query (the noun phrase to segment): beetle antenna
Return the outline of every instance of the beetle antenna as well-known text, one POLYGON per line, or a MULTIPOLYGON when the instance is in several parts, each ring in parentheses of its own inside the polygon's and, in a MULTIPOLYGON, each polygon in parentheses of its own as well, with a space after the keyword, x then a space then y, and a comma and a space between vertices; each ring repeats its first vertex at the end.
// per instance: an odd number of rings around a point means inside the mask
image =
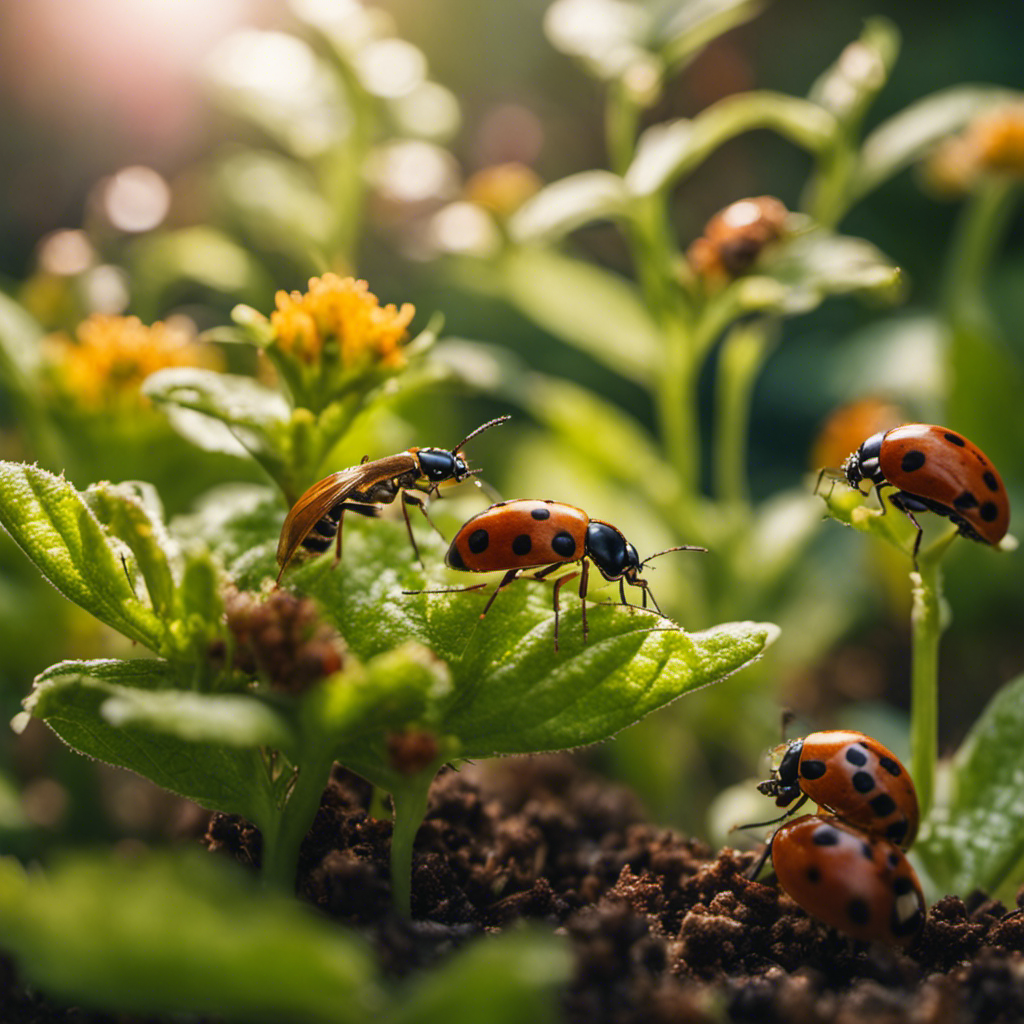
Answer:
MULTIPOLYGON (((492 486, 485 481, 474 479, 473 482, 488 498, 492 503, 496 503, 502 500, 500 493, 492 486)), ((483 470, 472 470, 470 475, 474 476, 483 470)))
POLYGON ((707 552, 707 548, 699 546, 682 545, 665 549, 649 556, 640 563, 640 569, 653 559, 670 552, 687 550, 692 551, 707 552))
POLYGON ((512 418, 509 414, 491 420, 476 428, 450 451, 458 453, 465 445, 470 440, 491 427, 505 422, 512 418))
POLYGON ((791 816, 806 803, 808 797, 804 793, 801 798, 796 803, 777 818, 766 821, 733 826, 729 831, 744 830, 778 824, 791 816))

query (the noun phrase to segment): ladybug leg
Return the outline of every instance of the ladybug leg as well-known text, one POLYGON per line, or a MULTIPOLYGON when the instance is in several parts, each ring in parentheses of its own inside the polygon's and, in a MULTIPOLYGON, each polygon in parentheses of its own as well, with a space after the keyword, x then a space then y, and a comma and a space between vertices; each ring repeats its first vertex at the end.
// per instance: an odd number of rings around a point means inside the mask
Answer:
POLYGON ((761 872, 771 856, 772 842, 774 838, 774 834, 766 843, 764 849, 759 857, 744 874, 748 881, 755 881, 757 877, 761 872))
POLYGON ((586 604, 586 596, 588 591, 589 577, 589 560, 585 557, 582 561, 580 577, 579 596, 581 601, 582 617, 582 624, 584 645, 588 640, 588 626, 586 604))
MULTIPOLYGON (((553 592, 554 628, 554 649, 557 653, 559 649, 558 637, 559 627, 559 617, 560 609, 559 598, 560 590, 563 585, 577 577, 579 573, 573 572, 561 577, 554 583, 553 592)), ((533 578, 540 578, 539 575, 533 578)), ((550 570, 555 567, 549 567, 550 570)))
POLYGON ((521 570, 517 568, 507 571, 490 597, 482 612, 479 615, 482 620, 486 615, 497 596, 499 592, 515 580, 521 570))
POLYGON ((777 818, 766 821, 735 826, 729 831, 739 830, 743 830, 777 824, 792 816, 796 811, 800 809, 808 799, 807 794, 802 794, 801 798, 782 814, 777 818))
POLYGON ((918 554, 923 535, 923 529, 913 514, 914 511, 926 511, 928 508, 911 495, 898 491, 889 498, 894 507, 903 512, 913 524, 917 531, 912 551, 912 557, 915 571, 918 567, 918 554))

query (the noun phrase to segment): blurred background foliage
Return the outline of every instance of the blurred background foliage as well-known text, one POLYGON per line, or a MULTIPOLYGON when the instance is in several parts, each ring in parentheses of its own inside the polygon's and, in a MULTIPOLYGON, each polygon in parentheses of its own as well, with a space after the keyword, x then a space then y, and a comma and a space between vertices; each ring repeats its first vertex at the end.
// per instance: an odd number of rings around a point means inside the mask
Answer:
MULTIPOLYGON (((0 414, 2 454, 66 471, 75 484, 143 477, 155 482, 169 514, 185 512, 216 483, 264 480, 236 443, 177 409, 172 422, 143 398, 127 409, 63 393, 46 360, 43 335, 78 336, 89 313, 128 314, 221 341, 237 302, 268 314, 277 289, 305 288, 309 276, 330 269, 365 277, 382 301, 416 305, 415 331, 443 310, 445 359, 424 373, 432 391, 401 394, 349 435, 323 471, 416 444, 448 444, 513 403, 517 422, 473 449, 473 461, 504 497, 543 496, 571 502, 621 526, 644 555, 670 544, 708 541, 733 519, 731 502, 702 506, 686 534, 673 512, 623 484, 616 467, 644 472, 651 491, 673 495, 678 485, 644 445, 659 431, 657 402, 636 371, 645 331, 632 298, 609 287, 593 310, 587 267, 634 277, 628 236, 606 220, 583 223, 559 251, 576 258, 564 275, 499 262, 515 210, 546 182, 629 162, 606 105, 623 79, 566 53, 574 44, 539 0, 510 4, 396 0, 365 8, 339 0, 227 0, 219 4, 94 0, 73 5, 39 0, 0 8, 0 122, 7 156, 0 169, 0 330, 5 346, 0 414), (629 344, 607 335, 627 323, 629 344)), ((777 322, 752 317, 756 370, 749 380, 749 448, 742 461, 745 513, 726 560, 667 558, 652 576, 662 607, 694 629, 723 617, 766 617, 784 624, 783 640, 759 671, 668 711, 585 756, 640 789, 657 818, 705 833, 704 811, 717 790, 753 772, 761 750, 778 739, 777 704, 790 704, 813 726, 855 725, 904 753, 908 649, 906 564, 830 523, 816 529, 823 507, 808 498, 816 468, 836 461, 889 418, 949 422, 993 456, 1019 506, 1024 418, 1017 409, 1023 352, 1024 243, 1017 186, 994 187, 970 200, 939 194, 915 165, 852 204, 831 206, 841 233, 867 240, 903 271, 901 306, 838 298, 777 322), (867 397, 886 404, 858 407, 854 426, 829 448, 818 440, 823 423, 840 404, 867 397), (779 552, 772 586, 759 584, 769 549, 779 552)), ((940 11, 909 2, 807 4, 785 0, 766 5, 728 4, 736 25, 695 52, 691 63, 653 90, 642 53, 635 65, 636 128, 695 115, 728 96, 757 88, 804 97, 875 14, 888 18, 901 46, 864 117, 864 133, 926 95, 968 82, 1019 90, 1023 9, 1003 3, 940 11)), ((85 780, 77 759, 66 764, 39 729, 0 741, 0 828, 29 851, 64 838, 166 832, 167 809, 112 772, 85 780)), ((1021 670, 1021 559, 961 542, 945 563, 954 626, 943 639, 942 744, 952 749, 991 693, 1021 670)), ((53 594, 5 538, 0 546, 0 713, 13 714, 33 675, 60 657, 108 655, 118 641, 53 594)), ((812 166, 806 151, 770 131, 729 138, 671 191, 671 231, 683 251, 715 212, 742 197, 772 194, 793 210, 815 208, 805 189, 812 166)), ((711 464, 724 348, 711 349, 695 386, 704 467, 711 464)), ((447 535, 480 504, 474 494, 442 503, 435 515, 447 535)), ((224 343, 217 358, 233 373, 258 373, 249 349, 224 343)), ((648 4, 656 24, 669 25, 677 4, 648 4)), ((707 497, 718 484, 706 467, 695 488, 707 497)), ((600 205, 607 179, 597 178, 588 202, 600 205)))

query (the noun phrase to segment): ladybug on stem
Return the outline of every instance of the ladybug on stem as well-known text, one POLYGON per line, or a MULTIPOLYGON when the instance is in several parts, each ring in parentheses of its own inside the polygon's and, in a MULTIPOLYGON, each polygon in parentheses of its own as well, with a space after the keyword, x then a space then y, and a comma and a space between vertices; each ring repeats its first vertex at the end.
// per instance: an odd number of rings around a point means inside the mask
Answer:
POLYGON ((908 946, 923 926, 926 903, 916 873, 899 847, 881 837, 869 835, 831 815, 806 815, 781 825, 771 838, 763 856, 748 877, 755 877, 770 854, 774 871, 783 890, 809 914, 856 939, 908 946))
POLYGON ((916 790, 909 774, 896 756, 877 740, 860 732, 845 730, 829 730, 812 733, 775 749, 784 751, 770 778, 757 786, 761 793, 775 798, 778 807, 791 805, 782 818, 790 817, 809 799, 855 827, 907 849, 915 838, 920 820, 916 790))
MULTIPOLYGON (((661 611, 640 571, 652 559, 670 551, 707 549, 686 545, 669 548, 641 561, 635 548, 616 527, 604 521, 592 519, 580 508, 550 500, 518 499, 497 503, 469 520, 458 531, 446 555, 446 564, 456 570, 472 572, 505 571, 504 575, 479 616, 484 618, 500 591, 515 580, 525 569, 540 568, 539 572, 525 578, 543 580, 563 566, 581 561, 581 568, 554 581, 554 648, 558 650, 559 594, 562 585, 580 576, 579 593, 582 604, 583 636, 587 638, 586 596, 589 582, 589 562, 593 562, 606 580, 619 582, 620 598, 626 604, 625 582, 642 589, 644 609, 649 595, 656 611, 661 611)), ((445 593, 479 590, 489 585, 485 583, 461 588, 404 593, 445 593)))
POLYGON ((1007 532, 1010 514, 1007 493, 998 472, 981 450, 957 432, 941 426, 919 423, 909 423, 871 435, 843 464, 842 471, 850 485, 858 490, 862 478, 873 484, 880 501, 883 487, 896 489, 888 498, 893 506, 905 513, 917 529, 912 558, 916 564, 923 531, 914 512, 932 511, 951 520, 963 537, 997 546, 1007 532))

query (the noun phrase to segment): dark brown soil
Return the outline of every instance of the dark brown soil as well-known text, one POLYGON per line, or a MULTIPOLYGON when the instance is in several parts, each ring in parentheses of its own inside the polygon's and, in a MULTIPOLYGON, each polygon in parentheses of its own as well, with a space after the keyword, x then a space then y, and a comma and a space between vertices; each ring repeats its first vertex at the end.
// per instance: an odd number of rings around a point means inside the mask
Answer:
MULTIPOLYGON (((715 855, 706 846, 644 822, 639 806, 626 790, 585 774, 568 757, 507 760, 443 773, 434 785, 428 817, 418 835, 414 867, 414 922, 402 923, 391 914, 388 860, 391 824, 369 817, 370 786, 337 769, 300 856, 300 894, 340 921, 359 928, 376 942, 386 971, 398 976, 424 967, 470 938, 529 917, 567 934, 575 954, 575 976, 562 998, 568 1022, 669 1024, 879 1022, 886 1024, 1007 1024, 1024 1021, 1024 915, 1010 914, 997 902, 946 897, 931 907, 923 932, 907 952, 853 942, 811 919, 774 886, 745 879, 754 855, 726 849, 715 855)), ((0 1022, 106 1024, 114 1018, 51 1011, 19 990, 0 960, 0 1022)), ((239 819, 214 814, 204 840, 210 848, 254 866, 260 859, 260 835, 239 819)))

